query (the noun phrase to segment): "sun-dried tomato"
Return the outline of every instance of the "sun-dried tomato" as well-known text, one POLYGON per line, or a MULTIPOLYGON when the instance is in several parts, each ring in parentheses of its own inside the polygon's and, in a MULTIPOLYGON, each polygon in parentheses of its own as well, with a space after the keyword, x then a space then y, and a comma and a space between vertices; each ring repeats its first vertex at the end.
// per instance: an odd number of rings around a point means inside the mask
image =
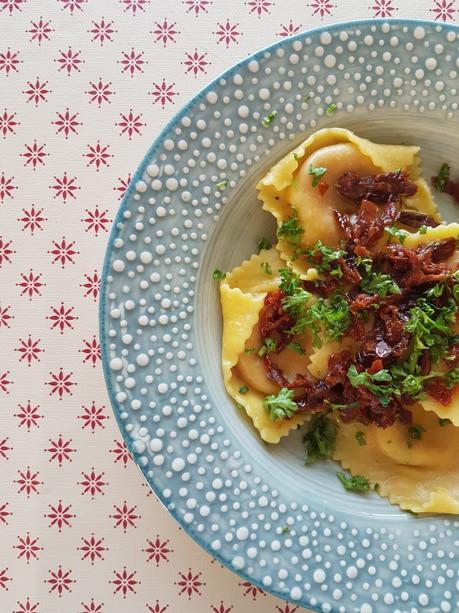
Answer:
POLYGON ((429 216, 421 213, 405 210, 400 211, 399 222, 406 226, 414 228, 419 228, 422 226, 433 227, 437 227, 439 223, 429 216))
POLYGON ((274 290, 267 293, 259 317, 259 326, 261 337, 264 339, 268 337, 272 338, 276 343, 277 351, 281 351, 291 340, 291 336, 286 331, 294 325, 294 321, 283 309, 282 304, 282 300, 285 296, 284 292, 280 290, 274 290))
POLYGON ((426 393, 436 400, 442 405, 447 406, 451 403, 452 397, 452 389, 448 389, 445 385, 442 379, 438 377, 426 381, 425 388, 426 393))
POLYGON ((338 179, 336 185, 336 189, 340 195, 344 197, 359 203, 363 200, 369 201, 379 205, 386 204, 400 200, 401 196, 412 196, 417 192, 417 188, 416 184, 410 181, 408 173, 400 171, 401 172, 381 173, 375 175, 362 177, 353 172, 348 172, 338 179))

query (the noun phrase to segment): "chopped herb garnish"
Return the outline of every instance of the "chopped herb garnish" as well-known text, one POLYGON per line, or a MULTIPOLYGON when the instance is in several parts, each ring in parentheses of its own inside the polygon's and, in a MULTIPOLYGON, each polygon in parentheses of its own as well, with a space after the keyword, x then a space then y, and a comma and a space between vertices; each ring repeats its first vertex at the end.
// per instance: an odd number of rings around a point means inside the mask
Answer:
POLYGON ((439 191, 443 192, 450 177, 450 167, 447 163, 443 163, 438 174, 435 178, 434 183, 435 188, 439 191))
POLYGON ((338 108, 336 104, 335 103, 331 103, 327 108, 326 110, 326 114, 328 115, 332 115, 336 110, 338 108))
POLYGON ((269 114, 262 118, 261 122, 264 127, 269 127, 269 126, 277 116, 277 111, 273 110, 275 111, 271 111, 269 114))
POLYGON ((374 491, 379 492, 380 486, 380 484, 379 483, 375 483, 374 486, 374 491))
POLYGON ((328 169, 324 167, 314 167, 311 163, 308 170, 308 174, 312 176, 313 177, 312 182, 312 186, 314 189, 318 185, 322 178, 327 172, 328 169))
POLYGON ((223 272, 218 269, 215 269, 213 272, 212 276, 214 280, 222 280, 226 278, 226 273, 223 272))
POLYGON ((305 353, 305 351, 301 345, 297 342, 290 342, 286 347, 294 351, 299 354, 304 355, 305 353))
POLYGON ((312 95, 311 94, 307 94, 309 95, 304 96, 303 101, 306 102, 310 101, 312 99, 312 95))
POLYGON ((333 403, 327 400, 324 400, 327 406, 331 411, 342 410, 357 408, 359 406, 357 402, 349 403, 333 403))
POLYGON ((235 402, 235 405, 237 409, 241 411, 244 410, 245 410, 245 408, 241 403, 237 402, 235 402))
POLYGON ((300 155, 295 152, 294 151, 293 156, 294 160, 298 160, 300 157, 300 155))
POLYGON ((250 389, 246 386, 241 386, 239 389, 239 393, 242 394, 246 394, 249 390, 250 389))
POLYGON ((418 229, 418 233, 423 235, 427 234, 427 231, 428 229, 426 225, 421 225, 418 229))
POLYGON ((228 185, 229 184, 229 180, 227 179, 225 179, 221 181, 217 183, 216 182, 216 187, 220 190, 224 190, 228 185))
POLYGON ((338 471, 337 476, 341 482, 345 490, 349 491, 367 493, 370 489, 370 484, 368 480, 363 476, 359 475, 353 476, 348 476, 344 473, 338 471))
POLYGON ((245 348, 244 351, 244 353, 249 354, 253 353, 257 350, 254 348, 245 348))
POLYGON ((361 386, 365 387, 377 396, 382 406, 388 406, 391 401, 393 393, 393 386, 384 384, 388 383, 392 383, 392 375, 388 370, 382 369, 372 375, 366 371, 358 372, 355 365, 350 365, 347 375, 352 387, 361 386), (383 385, 378 385, 378 383, 383 383, 383 385))
POLYGON ((336 295, 329 299, 320 298, 308 309, 305 327, 309 327, 313 333, 313 347, 319 347, 323 344, 318 333, 323 332, 326 336, 332 340, 341 340, 345 332, 351 324, 351 320, 349 304, 343 296, 336 295))
POLYGON ((265 354, 270 353, 276 349, 276 343, 272 338, 268 337, 264 339, 264 343, 261 347, 258 352, 259 357, 263 357, 265 354))
POLYGON ((262 270, 263 270, 266 275, 272 275, 272 269, 269 263, 267 262, 262 262, 261 265, 262 270))
POLYGON ((323 244, 319 239, 314 246, 306 250, 305 254, 308 260, 313 263, 316 269, 321 273, 328 272, 334 276, 338 277, 342 277, 342 271, 339 265, 336 265, 336 261, 344 256, 345 252, 342 250, 334 249, 323 244))
POLYGON ((398 285, 390 275, 382 273, 372 273, 369 275, 364 277, 361 283, 361 287, 364 292, 368 294, 376 294, 384 298, 389 294, 400 294, 401 291, 398 285))
POLYGON ((305 230, 299 223, 298 217, 294 213, 290 218, 283 222, 281 226, 277 231, 277 237, 283 239, 293 250, 293 258, 295 259, 299 254, 301 250, 300 247, 303 235, 305 230))
POLYGON ((355 435, 356 437, 357 443, 358 441, 359 446, 364 446, 368 443, 366 443, 365 433, 362 431, 357 431, 355 435))
POLYGON ((459 384, 459 366, 456 366, 456 367, 449 371, 444 375, 444 382, 447 388, 451 389, 452 388, 459 384))
POLYGON ((286 526, 283 526, 281 530, 282 534, 285 534, 289 532, 290 531, 290 527, 288 525, 284 525, 286 526))
POLYGON ((279 269, 279 271, 281 278, 280 288, 285 294, 290 295, 295 293, 300 287, 301 283, 301 279, 299 275, 287 268, 282 268, 284 269, 279 269))
POLYGON ((408 236, 409 236, 409 232, 406 231, 402 229, 396 228, 395 226, 391 226, 389 227, 385 227, 384 230, 387 233, 392 237, 397 238, 401 244, 403 244, 408 236))
POLYGON ((257 241, 257 244, 259 251, 264 250, 270 250, 272 247, 271 243, 266 239, 263 237, 257 241))
POLYGON ((335 447, 335 442, 337 430, 336 424, 325 415, 315 415, 312 419, 308 430, 303 439, 305 446, 306 454, 305 465, 310 465, 319 459, 326 459, 331 458, 335 447))
POLYGON ((307 326, 309 321, 307 305, 312 298, 312 294, 299 287, 295 292, 285 297, 282 301, 282 307, 297 321, 291 331, 292 334, 299 334, 304 331, 307 326))
POLYGON ((294 393, 293 391, 286 388, 282 388, 278 394, 267 396, 264 401, 264 406, 271 420, 286 419, 290 419, 296 412, 299 406, 293 401, 294 393))
POLYGON ((452 421, 450 419, 446 418, 439 418, 439 425, 442 427, 446 427, 444 426, 451 425, 452 423, 452 421))
POLYGON ((409 431, 410 438, 417 440, 421 440, 422 436, 422 433, 426 431, 422 426, 418 425, 414 425, 410 426, 409 431))

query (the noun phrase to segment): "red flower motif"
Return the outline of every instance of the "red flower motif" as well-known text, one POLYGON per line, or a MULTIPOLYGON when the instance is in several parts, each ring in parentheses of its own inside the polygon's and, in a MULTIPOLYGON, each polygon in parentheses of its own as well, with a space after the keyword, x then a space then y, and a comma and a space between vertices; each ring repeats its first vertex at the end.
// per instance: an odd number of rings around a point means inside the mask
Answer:
POLYGON ((15 285, 21 288, 21 296, 28 295, 30 301, 35 295, 41 295, 40 288, 47 285, 41 282, 42 273, 34 274, 32 268, 29 273, 20 273, 21 281, 15 285))
POLYGON ((142 550, 143 552, 148 553, 147 562, 153 560, 158 567, 163 560, 169 562, 168 554, 174 551, 167 547, 170 541, 169 539, 161 541, 158 534, 155 540, 151 540, 147 539, 147 543, 148 547, 142 550))
POLYGON ((10 327, 9 322, 9 320, 14 319, 14 316, 9 313, 9 311, 11 307, 11 305, 7 305, 9 306, 3 307, 0 306, 0 328, 3 326, 8 328, 10 327))
POLYGON ((78 317, 73 315, 74 307, 70 307, 66 308, 62 302, 59 307, 51 307, 51 315, 46 317, 46 319, 52 322, 50 329, 59 328, 61 335, 67 328, 72 329, 74 328, 72 322, 78 319, 78 317))
POLYGON ((44 417, 38 413, 39 405, 35 406, 31 406, 30 399, 25 407, 18 403, 19 413, 13 415, 19 419, 18 428, 24 425, 27 427, 27 431, 30 432, 30 427, 39 427, 38 420, 44 417))
POLYGON ((28 564, 31 559, 38 559, 38 552, 44 549, 38 545, 39 537, 31 538, 29 533, 27 532, 26 536, 22 537, 18 536, 18 543, 12 547, 18 550, 18 554, 17 558, 19 559, 23 557, 25 558, 28 564))
POLYGON ((135 115, 133 113, 131 108, 128 114, 120 113, 121 121, 114 124, 121 128, 120 135, 127 134, 130 141, 134 134, 141 135, 141 127, 147 125, 139 120, 143 114, 135 115))
POLYGON ((2 237, 0 237, 0 267, 5 263, 11 263, 10 255, 16 253, 16 251, 10 248, 12 244, 12 241, 4 241, 2 237))
POLYGON ((117 30, 112 29, 113 21, 106 21, 103 16, 99 22, 93 21, 93 28, 87 31, 93 35, 91 42, 98 41, 100 42, 101 46, 107 41, 112 42, 112 34, 117 33, 117 30))
POLYGON ((107 232, 108 228, 105 226, 112 221, 106 215, 108 211, 107 209, 100 211, 97 206, 93 211, 86 209, 87 217, 80 220, 87 224, 86 232, 93 230, 96 236, 102 231, 107 232))
POLYGON ((190 600, 194 594, 202 595, 199 588, 206 584, 200 581, 202 573, 200 572, 195 575, 192 572, 190 568, 187 574, 179 572, 179 578, 180 580, 174 583, 174 584, 180 588, 179 595, 186 594, 190 600))
POLYGON ((154 103, 160 103, 163 109, 167 103, 174 103, 173 97, 178 95, 178 93, 174 91, 175 83, 168 84, 164 79, 161 83, 153 83, 153 90, 148 94, 152 95, 154 103))
POLYGON ((40 339, 33 341, 30 335, 26 340, 20 338, 19 341, 20 345, 15 349, 20 355, 19 362, 26 361, 29 366, 35 361, 40 362, 39 356, 44 350, 39 347, 40 339))
POLYGON ((435 16, 435 20, 441 20, 444 22, 448 20, 453 20, 454 16, 457 11, 455 5, 454 0, 437 0, 433 3, 433 7, 431 10, 435 16))
POLYGON ((206 73, 206 67, 211 63, 206 60, 207 53, 201 53, 196 50, 192 53, 186 53, 186 59, 183 63, 186 67, 185 74, 193 73, 195 77, 200 73, 206 73))
POLYGON ((65 591, 72 592, 70 585, 76 582, 70 577, 72 570, 63 571, 60 565, 56 571, 49 571, 49 578, 45 580, 45 583, 48 583, 50 587, 49 592, 50 593, 57 591, 59 598, 65 591))
POLYGON ((143 73, 143 69, 142 66, 147 63, 143 58, 144 54, 144 51, 138 52, 132 48, 130 52, 122 52, 122 58, 119 62, 123 67, 121 72, 123 73, 128 72, 132 78, 137 71, 143 73))
POLYGON ((136 514, 135 511, 137 507, 135 506, 129 508, 125 500, 122 507, 114 505, 115 512, 113 515, 109 515, 109 517, 115 520, 114 527, 122 526, 124 533, 128 527, 137 527, 135 523, 136 520, 141 518, 141 516, 136 514))
POLYGON ((115 455, 114 463, 121 462, 125 468, 130 458, 132 461, 132 457, 125 443, 115 440, 115 448, 108 450, 115 455))
POLYGON ((281 608, 278 606, 276 606, 276 608, 279 612, 280 613, 295 613, 298 611, 298 607, 290 605, 287 603, 286 602, 285 607, 281 608))
POLYGON ((393 5, 391 0, 374 0, 374 4, 371 8, 373 9, 374 13, 374 17, 381 17, 383 18, 388 17, 392 17, 393 10, 398 10, 393 5))
POLYGON ((207 6, 213 3, 208 0, 183 0, 183 4, 188 7, 186 12, 194 12, 195 16, 198 16, 201 12, 208 13, 207 6))
POLYGON ((232 611, 233 607, 232 605, 228 607, 226 607, 221 600, 220 605, 211 605, 212 613, 229 613, 232 611))
POLYGON ((127 179, 118 178, 119 184, 119 185, 113 188, 113 190, 118 192, 118 199, 121 200, 121 199, 124 195, 131 181, 131 174, 129 174, 127 178, 127 179))
POLYGON ((83 420, 83 424, 82 429, 89 428, 93 434, 98 426, 105 429, 104 420, 108 419, 108 416, 104 414, 103 410, 105 409, 105 406, 97 407, 96 406, 94 401, 92 401, 92 405, 89 407, 82 405, 83 413, 77 417, 83 420))
POLYGON ((99 108, 103 102, 111 103, 109 97, 116 92, 111 91, 110 88, 113 82, 103 83, 100 77, 98 83, 90 82, 90 89, 86 92, 84 92, 90 96, 90 103, 94 102, 98 103, 99 108))
POLYGON ((77 384, 71 380, 73 373, 74 372, 70 372, 66 374, 64 373, 62 367, 56 375, 50 372, 51 380, 45 383, 51 387, 50 395, 56 394, 59 396, 59 400, 62 400, 63 395, 66 394, 72 395, 71 387, 77 384))
POLYGON ((165 613, 169 606, 168 604, 164 605, 164 606, 160 604, 158 600, 157 599, 155 605, 146 605, 147 607, 147 611, 150 613, 165 613))
POLYGON ((54 506, 50 504, 48 505, 50 510, 43 516, 50 520, 49 527, 57 526, 59 533, 64 526, 71 527, 70 519, 77 517, 76 515, 70 512, 72 506, 71 504, 66 506, 63 505, 61 500, 59 500, 57 505, 54 506))
POLYGON ((3 458, 8 460, 7 452, 13 449, 13 448, 8 446, 7 443, 9 437, 7 437, 0 441, 0 454, 3 458))
POLYGON ((250 10, 250 13, 256 13, 258 17, 261 17, 262 15, 270 13, 270 8, 275 4, 267 0, 250 0, 246 3, 250 10))
POLYGON ((134 587, 142 582, 135 579, 136 571, 132 572, 127 571, 125 566, 122 571, 113 571, 115 577, 113 581, 109 582, 115 586, 114 593, 115 594, 119 592, 123 594, 124 599, 128 593, 136 593, 134 587))
POLYGON ((82 4, 86 3, 88 1, 86 0, 59 0, 63 5, 62 10, 66 9, 70 9, 69 10, 72 15, 76 9, 82 11, 82 4))
POLYGON ((99 604, 95 603, 93 598, 92 598, 90 603, 84 604, 86 603, 81 603, 84 609, 80 612, 82 613, 103 613, 102 606, 103 608, 103 603, 99 604))
POLYGON ((100 279, 96 270, 92 275, 90 274, 85 274, 85 283, 79 285, 84 288, 84 297, 92 296, 93 300, 96 301, 99 293, 100 287, 100 279))
POLYGON ((6 590, 7 591, 8 590, 7 583, 12 578, 7 575, 8 568, 6 568, 0 571, 0 588, 2 588, 6 590))
POLYGON ((17 602, 19 609, 18 609, 12 613, 39 613, 38 609, 36 608, 40 605, 39 604, 38 602, 34 604, 31 603, 29 598, 28 596, 25 603, 23 603, 19 601, 17 602))
POLYGON ((1 374, 0 375, 0 392, 5 392, 3 393, 9 394, 8 387, 8 385, 12 384, 12 381, 8 379, 8 377, 10 373, 9 371, 6 371, 1 374))
POLYGON ((100 345, 97 341, 95 335, 91 341, 83 340, 84 348, 78 351, 84 354, 83 363, 89 362, 95 368, 97 361, 101 359, 100 345))
POLYGON ((134 16, 136 15, 138 9, 139 11, 144 11, 144 5, 145 5, 151 1, 149 0, 119 0, 122 5, 123 3, 124 7, 124 11, 126 12, 130 10, 131 10, 134 16))
POLYGON ((12 181, 14 177, 7 178, 3 172, 0 177, 0 202, 3 202, 6 197, 13 198, 12 191, 18 188, 13 185, 12 181))
POLYGON ((5 139, 8 134, 15 134, 15 127, 21 124, 15 120, 16 113, 9 114, 7 110, 5 109, 3 114, 0 114, 0 132, 5 139))
POLYGON ((43 484, 43 482, 37 479, 39 471, 32 473, 29 466, 28 466, 25 472, 18 469, 19 478, 13 481, 19 485, 18 493, 26 493, 27 497, 29 497, 31 493, 38 493, 38 486, 43 484))
POLYGON ((238 585, 244 589, 244 596, 251 596, 252 600, 256 600, 257 596, 261 595, 266 596, 266 593, 261 589, 255 586, 249 582, 247 581, 243 581, 245 582, 240 582, 238 585))
POLYGON ((277 34, 280 36, 285 37, 290 36, 294 34, 300 30, 301 26, 301 24, 297 25, 293 24, 292 20, 290 19, 288 24, 285 25, 283 24, 280 25, 281 29, 277 34))
POLYGON ((82 494, 90 493, 92 499, 96 494, 100 494, 104 495, 103 487, 109 484, 103 481, 104 472, 98 474, 94 471, 94 467, 89 474, 82 472, 83 477, 82 481, 77 483, 83 487, 82 494))
POLYGON ((48 154, 44 150, 46 146, 45 144, 41 145, 38 145, 36 139, 32 145, 25 145, 25 152, 19 155, 20 157, 24 157, 26 161, 25 160, 24 166, 31 164, 35 171, 38 164, 45 165, 44 159, 48 154))
POLYGON ((47 89, 48 81, 40 82, 39 78, 37 77, 35 82, 28 81, 27 85, 29 89, 25 90, 22 92, 28 96, 27 102, 33 101, 37 107, 40 102, 47 102, 46 94, 52 93, 53 90, 47 89))
POLYGON ((213 33, 218 37, 218 43, 224 43, 228 49, 231 43, 238 43, 237 38, 242 34, 237 29, 239 25, 238 23, 232 24, 227 18, 226 23, 217 23, 217 31, 213 33))
POLYGON ((81 252, 74 250, 75 241, 69 242, 68 243, 64 236, 61 241, 52 241, 54 249, 48 251, 49 254, 53 256, 52 264, 59 262, 64 269, 66 264, 70 263, 75 264, 73 257, 81 252))
POLYGON ((1 10, 8 11, 10 15, 12 14, 14 10, 22 11, 21 6, 27 0, 0 0, 0 6, 1 10))
POLYGON ((114 156, 108 152, 110 145, 101 146, 99 140, 95 146, 88 145, 88 152, 82 156, 88 159, 87 167, 94 164, 98 172, 101 166, 109 166, 108 159, 114 156))
POLYGON ((49 34, 55 30, 50 27, 50 21, 43 21, 42 17, 37 21, 31 21, 31 28, 25 32, 32 34, 30 42, 37 41, 39 45, 45 40, 50 41, 49 34))
POLYGON ((8 524, 7 517, 13 514, 7 510, 7 506, 10 504, 7 502, 6 503, 0 504, 0 523, 4 523, 6 525, 8 524))
POLYGON ((12 52, 9 47, 6 52, 0 52, 0 71, 4 70, 7 76, 9 76, 9 73, 12 71, 18 72, 18 67, 17 69, 18 64, 22 63, 22 60, 18 59, 20 51, 12 52))
POLYGON ((83 124, 77 120, 79 113, 71 114, 67 107, 65 113, 61 113, 57 112, 58 119, 50 123, 53 125, 57 126, 57 134, 61 133, 64 134, 66 139, 68 138, 69 134, 78 134, 77 127, 83 124))
POLYGON ((49 439, 50 447, 43 450, 50 453, 50 462, 57 459, 59 466, 62 466, 62 461, 67 460, 72 461, 69 455, 77 450, 70 447, 72 439, 66 440, 63 439, 60 433, 57 440, 49 439))
POLYGON ((313 0, 308 6, 312 7, 312 15, 314 16, 319 15, 322 20, 324 16, 332 15, 332 9, 336 7, 334 3, 329 0, 313 0))
POLYGON ((41 224, 46 221, 48 221, 48 218, 42 216, 43 210, 45 209, 35 209, 35 205, 32 205, 31 209, 23 209, 23 217, 17 219, 24 224, 22 230, 28 230, 31 232, 32 236, 36 230, 41 230, 43 229, 41 224))
POLYGON ((65 70, 69 77, 72 71, 73 70, 81 71, 79 65, 85 61, 80 58, 81 51, 74 52, 70 46, 67 51, 59 51, 60 55, 55 61, 59 64, 59 71, 65 70))
POLYGON ((103 546, 104 538, 96 539, 92 533, 91 537, 87 538, 81 537, 83 544, 82 546, 76 549, 83 552, 82 559, 83 560, 87 558, 91 559, 91 564, 93 564, 95 560, 99 559, 103 560, 103 553, 109 549, 103 546))
POLYGON ((75 182, 77 177, 68 178, 65 171, 62 178, 54 177, 55 183, 49 187, 55 191, 54 198, 62 198, 65 204, 68 198, 76 199, 75 191, 81 189, 75 182))
POLYGON ((166 17, 163 22, 155 21, 155 29, 149 32, 156 37, 154 42, 162 42, 164 47, 166 47, 168 43, 176 43, 175 35, 180 33, 176 28, 176 22, 169 23, 166 17))

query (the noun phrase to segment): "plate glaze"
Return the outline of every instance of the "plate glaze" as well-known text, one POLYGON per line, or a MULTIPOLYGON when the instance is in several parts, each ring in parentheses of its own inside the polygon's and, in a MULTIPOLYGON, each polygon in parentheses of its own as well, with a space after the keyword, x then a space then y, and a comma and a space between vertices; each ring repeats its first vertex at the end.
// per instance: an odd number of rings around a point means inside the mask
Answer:
MULTIPOLYGON (((459 27, 418 21, 373 20, 323 27, 279 42, 234 66, 197 95, 165 128, 143 160, 123 200, 112 230, 104 266, 100 308, 100 333, 106 383, 120 430, 149 485, 187 532, 214 557, 251 582, 287 600, 325 613, 446 612, 458 610, 459 524, 455 517, 413 517, 372 493, 364 497, 344 492, 336 477, 338 465, 330 462, 304 468, 301 433, 297 431, 276 446, 265 445, 225 393, 220 368, 221 322, 217 284, 211 279, 214 268, 228 270, 256 251, 257 238, 274 236, 275 224, 256 199, 255 183, 266 170, 314 130, 332 125, 346 127, 377 142, 420 144, 425 177, 433 174, 444 160, 457 167, 459 117, 457 91, 459 27), (273 110, 278 114, 267 128, 261 119, 273 110), (325 109, 336 103, 337 110, 329 116, 325 109), (227 188, 218 189, 216 183, 228 179, 227 188)), ((446 219, 457 218, 452 204, 440 203, 446 219)))

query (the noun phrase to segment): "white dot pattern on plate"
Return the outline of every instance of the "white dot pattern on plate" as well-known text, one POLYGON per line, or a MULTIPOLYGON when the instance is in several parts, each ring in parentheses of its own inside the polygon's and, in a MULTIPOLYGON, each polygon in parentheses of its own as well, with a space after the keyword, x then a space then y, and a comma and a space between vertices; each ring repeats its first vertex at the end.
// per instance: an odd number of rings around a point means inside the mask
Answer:
POLYGON ((210 279, 196 281, 207 240, 226 205, 233 186, 258 169, 282 141, 299 140, 301 134, 341 120, 349 113, 386 109, 432 113, 446 120, 453 118, 457 107, 458 31, 453 26, 378 22, 334 27, 285 40, 232 69, 199 95, 166 129, 139 168, 118 214, 105 264, 102 298, 102 345, 108 385, 120 427, 147 480, 186 529, 216 557, 253 582, 291 601, 322 611, 419 613, 434 604, 433 612, 458 610, 456 583, 459 567, 450 545, 459 526, 454 519, 371 518, 371 523, 337 509, 323 511, 314 499, 302 505, 269 485, 269 477, 241 453, 236 439, 214 411, 205 379, 196 358, 195 295, 204 290, 210 279), (262 118, 275 110, 276 116, 269 126, 262 125, 262 118), (333 119, 326 111, 331 103, 338 105, 333 119))

